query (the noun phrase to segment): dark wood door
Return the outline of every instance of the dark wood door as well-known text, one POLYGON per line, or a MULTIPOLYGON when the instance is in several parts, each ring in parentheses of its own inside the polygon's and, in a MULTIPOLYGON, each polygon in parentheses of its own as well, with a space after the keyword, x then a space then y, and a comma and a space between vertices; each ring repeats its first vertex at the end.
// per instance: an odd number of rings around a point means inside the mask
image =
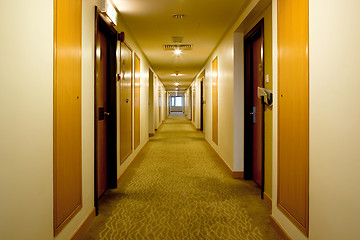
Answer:
POLYGON ((263 105, 261 99, 257 95, 258 87, 263 87, 263 80, 262 73, 263 75, 262 67, 263 69, 261 57, 262 40, 260 35, 258 38, 253 41, 252 46, 252 86, 253 118, 253 146, 252 150, 253 156, 252 160, 253 164, 253 179, 259 186, 263 186, 263 172, 262 174, 263 168, 263 110, 264 112, 263 105))
POLYGON ((104 34, 99 30, 96 46, 96 51, 98 55, 96 59, 97 63, 97 68, 96 93, 97 121, 96 120, 97 128, 97 138, 96 142, 97 148, 97 189, 97 196, 98 198, 104 193, 107 188, 107 122, 107 116, 108 112, 107 99, 107 53, 108 49, 107 44, 107 40, 104 34))
POLYGON ((264 183, 264 108, 262 99, 258 97, 258 88, 264 86, 263 76, 264 74, 263 50, 264 34, 264 25, 262 19, 244 38, 245 89, 245 115, 244 124, 245 122, 244 131, 245 136, 244 151, 244 179, 254 180, 261 188, 261 196, 263 199, 264 183))
POLYGON ((121 44, 120 64, 121 70, 121 79, 120 102, 120 162, 123 163, 132 152, 132 92, 132 52, 130 48, 123 42, 121 44))

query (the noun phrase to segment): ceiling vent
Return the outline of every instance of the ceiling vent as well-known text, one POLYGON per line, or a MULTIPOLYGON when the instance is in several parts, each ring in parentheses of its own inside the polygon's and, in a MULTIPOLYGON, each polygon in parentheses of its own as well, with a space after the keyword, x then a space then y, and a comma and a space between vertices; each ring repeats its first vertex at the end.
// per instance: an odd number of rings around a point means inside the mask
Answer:
POLYGON ((173 50, 177 49, 182 50, 192 50, 192 44, 165 44, 167 45, 163 45, 164 50, 173 50))
POLYGON ((172 37, 172 42, 175 43, 182 43, 183 39, 183 37, 179 36, 176 36, 172 37))

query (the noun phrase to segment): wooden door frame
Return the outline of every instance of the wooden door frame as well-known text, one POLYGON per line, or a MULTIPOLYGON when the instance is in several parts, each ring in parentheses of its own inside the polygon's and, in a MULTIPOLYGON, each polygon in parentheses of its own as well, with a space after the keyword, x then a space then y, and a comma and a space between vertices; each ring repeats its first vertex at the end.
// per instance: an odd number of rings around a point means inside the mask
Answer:
MULTIPOLYGON (((252 112, 253 100, 252 102, 253 95, 252 86, 253 88, 252 75, 252 44, 255 39, 261 38, 261 54, 262 74, 262 80, 264 84, 264 19, 262 19, 244 36, 244 74, 245 72, 244 81, 244 87, 245 91, 244 96, 244 158, 244 179, 249 180, 253 179, 253 156, 252 152, 253 150, 252 146, 253 142, 253 135, 252 126, 253 124, 252 115, 249 113, 252 112)), ((262 159, 262 175, 261 198, 263 199, 265 181, 264 180, 265 167, 264 160, 264 151, 265 147, 264 136, 264 117, 262 122, 263 129, 262 140, 263 144, 262 159)), ((264 112, 262 112, 263 116, 264 116, 264 112)))
POLYGON ((95 34, 94 76, 94 200, 96 212, 98 216, 98 199, 97 192, 98 188, 97 161, 97 123, 96 125, 97 117, 97 112, 98 110, 96 104, 97 100, 96 89, 96 81, 97 83, 96 74, 97 69, 96 58, 96 45, 98 38, 98 31, 102 31, 106 37, 109 43, 108 52, 107 83, 107 87, 108 109, 111 114, 108 121, 107 146, 107 188, 112 189, 117 188, 117 125, 116 96, 116 51, 118 34, 107 18, 107 17, 103 15, 99 9, 95 5, 95 34))

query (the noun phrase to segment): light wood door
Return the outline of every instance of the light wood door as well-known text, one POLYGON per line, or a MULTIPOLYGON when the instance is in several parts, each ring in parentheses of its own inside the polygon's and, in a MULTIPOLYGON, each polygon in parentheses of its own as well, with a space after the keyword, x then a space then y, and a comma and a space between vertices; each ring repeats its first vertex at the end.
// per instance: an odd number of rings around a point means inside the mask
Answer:
POLYGON ((218 58, 216 57, 212 62, 212 139, 214 143, 218 144, 218 58))
POLYGON ((161 87, 159 87, 158 94, 158 124, 160 124, 162 120, 161 117, 161 110, 162 100, 162 96, 161 87))
POLYGON ((123 163, 132 152, 132 52, 130 48, 123 42, 121 43, 120 58, 121 69, 120 100, 120 162, 123 163))
POLYGON ((306 235, 308 235, 308 221, 309 163, 309 59, 308 55, 309 39, 309 15, 308 0, 289 1, 285 0, 278 0, 278 202, 278 206, 291 221, 306 235))
POLYGON ((82 208, 82 155, 81 132, 81 43, 82 38, 81 34, 82 30, 82 0, 55 0, 54 3, 54 235, 58 234, 72 218, 82 208))
POLYGON ((200 131, 203 131, 204 129, 204 79, 201 79, 200 84, 200 131))
POLYGON ((139 146, 140 142, 140 59, 135 53, 135 61, 134 65, 135 73, 135 78, 134 82, 135 86, 134 91, 134 125, 135 123, 134 130, 134 135, 135 133, 134 140, 134 147, 135 149, 139 146))
POLYGON ((107 40, 104 34, 100 31, 98 31, 96 47, 96 53, 98 54, 96 57, 97 64, 96 73, 96 103, 97 115, 96 119, 97 129, 97 137, 96 141, 97 149, 97 196, 98 198, 104 193, 107 188, 107 130, 108 126, 107 121, 107 115, 106 115, 109 111, 107 105, 107 53, 108 49, 107 44, 107 40))
POLYGON ((259 186, 263 185, 263 126, 263 113, 264 111, 262 101, 258 98, 257 93, 258 87, 263 87, 263 66, 261 53, 262 49, 262 39, 260 34, 259 37, 253 41, 252 46, 252 85, 253 121, 253 135, 252 139, 253 141, 252 145, 253 165, 252 172, 253 170, 253 179, 259 186))

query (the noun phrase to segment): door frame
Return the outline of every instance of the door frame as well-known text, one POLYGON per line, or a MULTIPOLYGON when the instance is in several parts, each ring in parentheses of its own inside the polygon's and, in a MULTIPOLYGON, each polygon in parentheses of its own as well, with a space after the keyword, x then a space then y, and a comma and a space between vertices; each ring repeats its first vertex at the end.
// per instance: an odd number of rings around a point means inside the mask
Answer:
POLYGON ((204 132, 204 76, 200 81, 200 131, 204 132))
POLYGON ((107 89, 108 93, 107 98, 109 112, 113 113, 108 121, 107 142, 107 188, 112 189, 117 188, 117 127, 116 94, 116 53, 118 33, 117 32, 104 14, 95 5, 95 24, 94 69, 94 203, 96 211, 96 215, 98 215, 98 202, 97 191, 98 187, 97 182, 98 182, 97 167, 97 126, 96 122, 97 120, 97 111, 96 84, 97 80, 96 75, 97 66, 96 61, 96 45, 98 37, 98 31, 101 30, 108 40, 108 48, 107 89))
MULTIPOLYGON (((262 74, 262 80, 264 84, 264 19, 262 19, 244 36, 244 87, 245 91, 244 96, 244 179, 249 180, 253 179, 253 153, 252 155, 253 147, 252 148, 253 140, 253 130, 252 132, 253 119, 251 114, 252 110, 253 102, 252 100, 253 96, 252 67, 252 44, 256 39, 261 38, 261 54, 262 74)), ((264 162, 264 151, 265 147, 264 136, 264 112, 262 112, 263 118, 262 125, 263 129, 262 136, 262 143, 263 147, 262 156, 262 171, 261 198, 263 199, 265 181, 264 180, 265 167, 264 162)))

